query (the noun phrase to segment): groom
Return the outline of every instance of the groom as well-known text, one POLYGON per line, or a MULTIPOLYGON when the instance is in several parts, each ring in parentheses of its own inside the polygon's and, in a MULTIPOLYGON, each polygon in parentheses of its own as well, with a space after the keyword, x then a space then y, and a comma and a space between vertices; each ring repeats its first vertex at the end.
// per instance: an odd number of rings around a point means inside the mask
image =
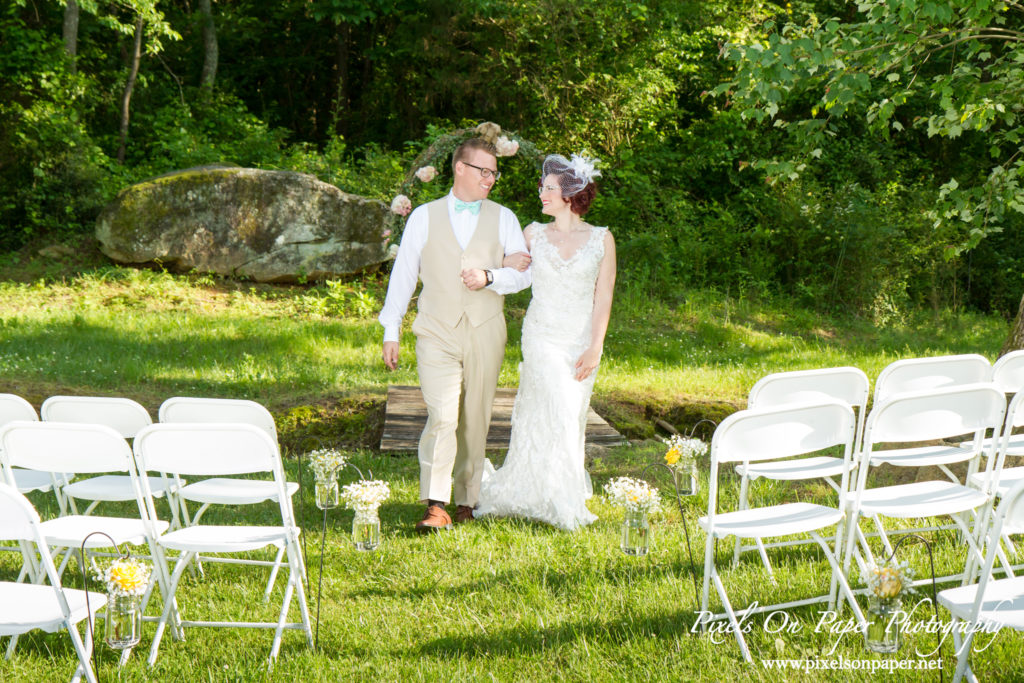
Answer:
POLYGON ((415 527, 421 532, 452 528, 452 520, 444 507, 451 500, 453 479, 457 523, 473 520, 473 508, 477 505, 491 411, 506 340, 506 327, 503 312, 503 296, 530 285, 530 273, 502 267, 504 255, 527 250, 518 220, 509 209, 486 199, 499 176, 494 145, 477 137, 461 144, 452 155, 453 185, 449 195, 416 208, 409 217, 390 278, 387 296, 379 320, 384 327, 383 361, 390 370, 397 368, 401 323, 419 278, 423 283, 412 328, 416 338, 417 371, 429 418, 419 441, 420 499, 428 505, 424 517, 415 527))

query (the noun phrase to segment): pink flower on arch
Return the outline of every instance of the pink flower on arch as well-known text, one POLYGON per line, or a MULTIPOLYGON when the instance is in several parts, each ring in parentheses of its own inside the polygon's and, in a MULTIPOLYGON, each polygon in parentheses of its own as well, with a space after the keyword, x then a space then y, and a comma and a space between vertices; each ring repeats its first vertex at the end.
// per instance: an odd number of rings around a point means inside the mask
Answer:
POLYGON ((418 169, 415 174, 420 181, 426 183, 434 179, 437 175, 437 171, 435 167, 431 165, 427 165, 418 169))
POLYGON ((499 137, 495 143, 496 150, 499 157, 508 157, 513 156, 518 152, 519 146, 519 141, 511 140, 506 136, 499 137))
POLYGON ((402 216, 406 216, 411 212, 412 208, 411 202, 407 196, 400 194, 393 199, 390 209, 393 213, 402 216))

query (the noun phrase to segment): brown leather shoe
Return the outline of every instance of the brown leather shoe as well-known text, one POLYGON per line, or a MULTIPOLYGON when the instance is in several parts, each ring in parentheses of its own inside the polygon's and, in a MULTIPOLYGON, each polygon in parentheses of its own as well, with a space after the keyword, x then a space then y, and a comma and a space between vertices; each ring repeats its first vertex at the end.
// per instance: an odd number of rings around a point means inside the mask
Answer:
POLYGON ((459 524, 472 521, 474 520, 473 507, 461 505, 457 507, 454 520, 456 524, 459 524))
POLYGON ((416 530, 420 533, 429 533, 429 532, 452 528, 452 520, 442 505, 429 505, 422 520, 416 524, 416 530))

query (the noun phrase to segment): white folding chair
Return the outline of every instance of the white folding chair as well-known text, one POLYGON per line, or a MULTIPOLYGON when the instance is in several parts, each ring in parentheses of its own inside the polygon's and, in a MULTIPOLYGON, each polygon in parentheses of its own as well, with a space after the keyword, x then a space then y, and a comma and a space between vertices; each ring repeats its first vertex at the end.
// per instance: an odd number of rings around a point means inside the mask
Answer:
MULTIPOLYGON (((17 468, 13 471, 17 488, 22 493, 29 493, 34 491, 54 493, 61 515, 66 514, 67 510, 67 501, 61 489, 75 476, 70 473, 55 473, 17 468)), ((14 394, 0 394, 0 426, 15 421, 38 421, 39 417, 30 403, 24 399, 14 394)))
MULTIPOLYGON (((1005 414, 1005 398, 993 384, 974 384, 907 394, 897 394, 873 408, 867 420, 858 466, 857 484, 850 515, 850 524, 843 569, 848 569, 855 550, 855 541, 859 542, 856 558, 861 569, 874 559, 866 537, 857 524, 860 516, 873 520, 887 555, 892 553, 892 547, 881 518, 913 519, 946 516, 950 517, 979 561, 981 556, 969 519, 989 501, 988 493, 953 481, 927 481, 872 488, 867 487, 870 470, 881 463, 892 462, 894 450, 874 451, 876 444, 937 440, 973 432, 978 439, 987 430, 998 430, 1005 414)), ((945 455, 930 461, 922 455, 919 466, 941 464, 945 455)), ((986 470, 994 466, 994 452, 988 450, 986 470)), ((942 578, 948 580, 967 575, 963 573, 942 578)))
POLYGON ((707 516, 700 518, 699 523, 706 533, 701 625, 727 617, 745 659, 751 662, 751 656, 744 639, 738 613, 744 616, 835 599, 836 583, 852 605, 861 625, 865 621, 839 565, 836 552, 841 547, 845 500, 855 438, 856 418, 850 406, 839 401, 830 400, 807 404, 789 404, 772 408, 739 411, 726 418, 716 430, 712 439, 707 516), (808 533, 823 551, 831 567, 830 589, 827 596, 734 611, 715 565, 715 541, 732 535, 742 538, 784 538, 808 533), (842 447, 844 465, 839 494, 839 507, 833 507, 803 502, 787 503, 722 513, 717 512, 718 498, 718 473, 720 464, 771 461, 813 453, 837 446, 842 447), (708 611, 709 591, 712 581, 724 607, 725 613, 712 615, 708 611), (818 532, 835 526, 835 538, 831 548, 818 532))
POLYGON ((969 657, 975 632, 981 630, 992 633, 1004 627, 1024 632, 1024 577, 1013 577, 996 580, 992 578, 993 567, 1000 548, 1000 539, 1010 527, 1018 529, 1024 528, 1024 480, 1006 492, 995 516, 992 528, 986 535, 987 545, 979 583, 944 590, 938 593, 938 602, 950 612, 953 618, 952 629, 957 665, 952 682, 957 683, 966 675, 972 682, 977 680, 969 666, 969 657), (966 622, 966 628, 961 630, 959 622, 966 622))
MULTIPOLYGON (((869 380, 863 371, 853 366, 778 373, 761 378, 749 392, 747 409, 759 409, 797 402, 817 402, 830 399, 840 400, 855 409, 857 417, 854 450, 858 448, 863 428, 869 391, 869 380)), ((741 479, 739 510, 748 508, 749 482, 762 478, 778 481, 797 481, 822 478, 838 493, 841 488, 836 480, 844 472, 844 462, 842 458, 823 455, 814 457, 754 463, 744 462, 735 468, 741 479)), ((757 549, 771 580, 775 581, 763 540, 755 538, 754 545, 743 545, 742 539, 736 537, 733 564, 737 566, 741 553, 757 549)), ((783 541, 777 545, 791 545, 812 542, 807 540, 783 541)))
MULTIPOLYGON (((252 400, 184 397, 171 397, 160 406, 158 417, 161 424, 187 423, 191 424, 206 423, 214 424, 233 423, 251 424, 264 431, 277 445, 277 432, 273 416, 264 406, 252 400)), ((277 502, 278 491, 273 482, 262 480, 212 477, 185 485, 177 492, 181 499, 183 512, 187 515, 184 505, 185 500, 200 503, 200 507, 190 523, 197 524, 209 507, 216 504, 232 506, 260 504, 266 502, 277 502)), ((268 600, 281 565, 284 550, 282 547, 273 562, 235 558, 211 558, 215 561, 232 563, 274 566, 264 593, 264 601, 268 600)), ((298 483, 286 482, 285 488, 289 499, 298 491, 298 483)), ((202 570, 201 561, 208 559, 197 554, 197 564, 202 570)), ((304 561, 300 559, 304 579, 306 574, 304 561)))
POLYGON ((78 665, 72 680, 77 681, 83 674, 88 681, 95 683, 97 679, 90 662, 93 641, 92 634, 93 614, 106 604, 106 595, 90 591, 87 599, 85 591, 63 588, 42 532, 39 515, 29 501, 9 482, 0 484, 0 540, 11 540, 33 545, 49 585, 41 585, 13 582, 0 582, 0 636, 10 636, 6 656, 8 660, 12 655, 20 635, 36 629, 53 632, 63 629, 67 630, 78 658, 78 665), (77 624, 87 620, 86 637, 83 643, 77 624))
MULTIPOLYGON (((44 401, 40 410, 43 421, 104 425, 119 433, 124 439, 132 439, 138 431, 153 423, 149 413, 142 405, 129 398, 85 396, 52 396, 44 401)), ((82 514, 89 515, 103 501, 132 501, 136 499, 136 493, 128 475, 107 474, 76 481, 63 487, 63 491, 74 514, 78 514, 75 499, 92 501, 82 514)), ((182 483, 162 474, 149 484, 156 498, 166 497, 172 513, 172 528, 180 526, 178 511, 179 503, 173 498, 182 483)))
MULTIPOLYGON (((200 626, 276 628, 269 659, 272 664, 278 653, 284 629, 304 630, 309 646, 313 644, 308 611, 302 579, 301 555, 298 542, 300 530, 295 521, 290 498, 285 491, 286 483, 278 447, 265 431, 248 424, 156 424, 143 430, 135 437, 134 450, 139 469, 144 472, 172 471, 189 476, 228 476, 255 473, 271 473, 282 524, 273 526, 220 526, 197 524, 165 533, 156 540, 160 547, 180 553, 170 580, 170 593, 174 595, 187 564, 199 553, 241 553, 272 546, 283 549, 289 572, 277 622, 181 621, 183 627, 200 626), (294 596, 299 602, 301 622, 287 623, 288 610, 294 596)), ((165 609, 153 641, 149 658, 150 666, 155 662, 169 612, 165 609)), ((156 518, 146 478, 141 479, 142 485, 151 520, 156 518)))

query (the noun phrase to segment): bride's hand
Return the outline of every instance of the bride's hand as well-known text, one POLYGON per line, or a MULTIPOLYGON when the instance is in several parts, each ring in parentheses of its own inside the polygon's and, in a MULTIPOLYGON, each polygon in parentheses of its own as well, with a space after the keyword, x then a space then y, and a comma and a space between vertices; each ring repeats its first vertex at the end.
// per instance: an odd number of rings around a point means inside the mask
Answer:
POLYGON ((601 355, 601 351, 591 346, 580 356, 575 365, 576 372, 575 379, 581 381, 587 379, 593 372, 599 363, 601 355))
POLYGON ((517 252, 505 256, 502 263, 503 267, 508 267, 513 268, 521 272, 525 271, 529 266, 531 262, 531 257, 528 253, 522 252, 517 252))

